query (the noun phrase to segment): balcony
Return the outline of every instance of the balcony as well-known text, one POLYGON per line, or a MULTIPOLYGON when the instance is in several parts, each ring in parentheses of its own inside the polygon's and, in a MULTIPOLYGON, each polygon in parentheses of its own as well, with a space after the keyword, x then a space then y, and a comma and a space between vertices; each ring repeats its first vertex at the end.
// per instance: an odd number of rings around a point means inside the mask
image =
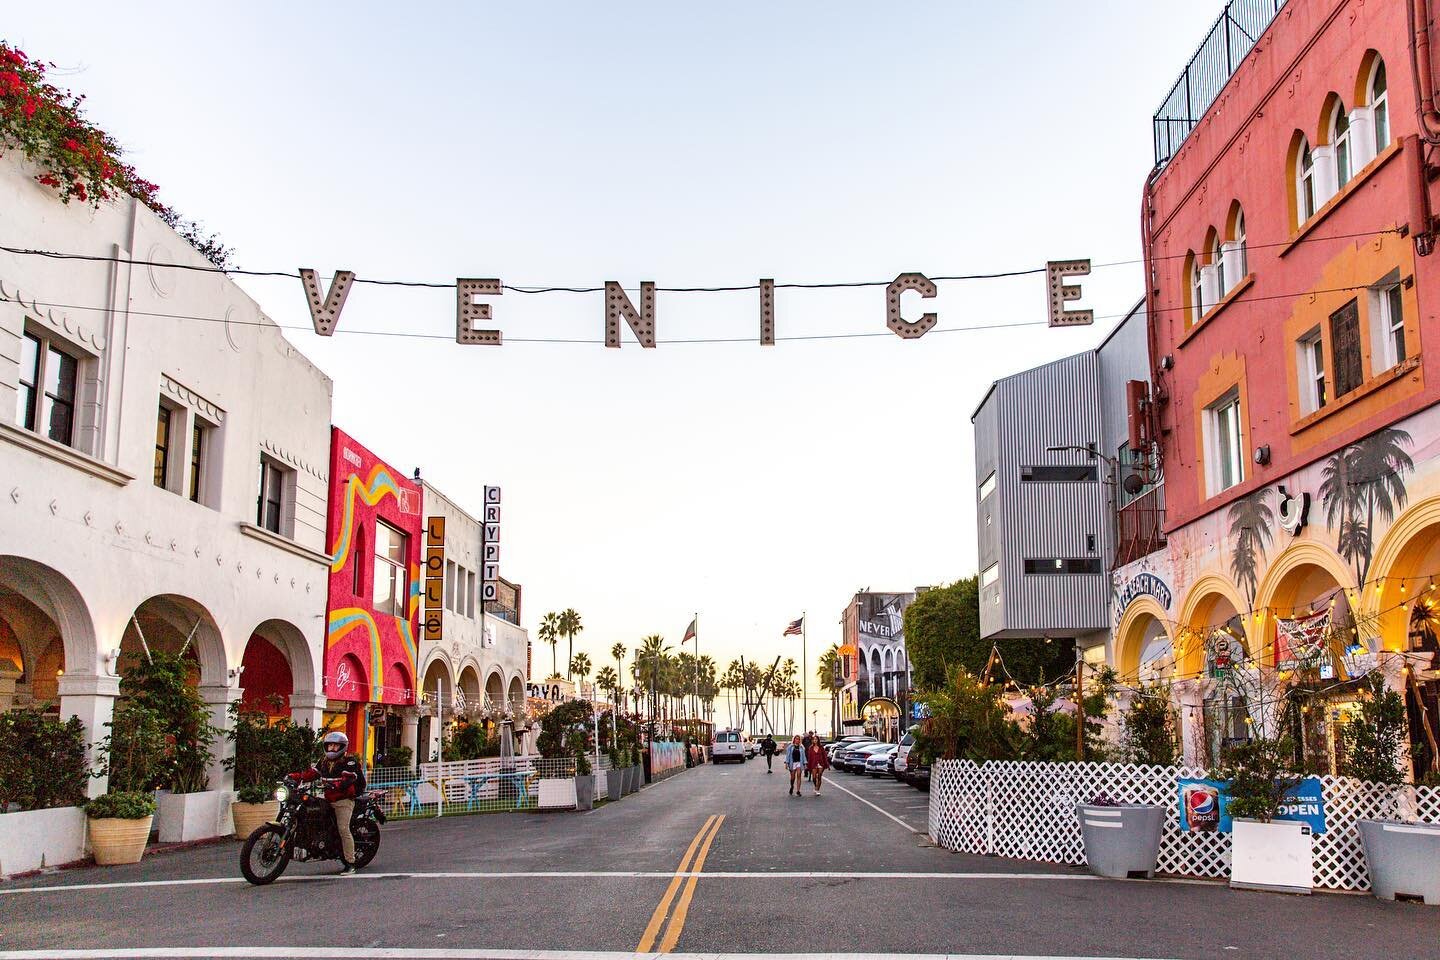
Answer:
POLYGON ((1119 509, 1116 515, 1116 553, 1113 568, 1118 569, 1165 546, 1164 524, 1165 520, 1164 487, 1161 483, 1119 509))
POLYGON ((1287 0, 1230 0, 1153 117, 1154 155, 1157 169, 1172 158, 1282 7, 1287 0))

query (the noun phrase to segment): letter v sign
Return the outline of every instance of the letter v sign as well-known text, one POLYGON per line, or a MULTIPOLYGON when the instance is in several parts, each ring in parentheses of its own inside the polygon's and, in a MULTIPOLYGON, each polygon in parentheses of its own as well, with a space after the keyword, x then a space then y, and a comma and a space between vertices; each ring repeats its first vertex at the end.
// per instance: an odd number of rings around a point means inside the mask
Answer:
POLYGON ((304 287, 316 335, 328 337, 332 335, 336 326, 354 276, 353 271, 343 270, 336 272, 323 301, 321 300, 316 272, 310 268, 301 268, 299 272, 304 287))

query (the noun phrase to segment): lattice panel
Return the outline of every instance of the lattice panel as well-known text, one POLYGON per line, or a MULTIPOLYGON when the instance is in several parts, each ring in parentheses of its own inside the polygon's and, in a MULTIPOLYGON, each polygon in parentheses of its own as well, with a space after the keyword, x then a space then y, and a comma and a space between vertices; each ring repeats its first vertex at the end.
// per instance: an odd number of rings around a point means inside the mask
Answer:
MULTIPOLYGON (((1179 830, 1177 780, 1204 777, 1203 769, 1112 764, 1055 764, 1051 763, 940 761, 933 767, 929 818, 930 834, 937 844, 948 849, 1037 861, 1084 864, 1083 844, 1074 803, 1088 802, 1103 794, 1118 803, 1157 804, 1167 810, 1159 855, 1158 872, 1171 875, 1223 879, 1229 876, 1230 834, 1187 832, 1179 830)), ((1356 824, 1359 819, 1394 819, 1407 809, 1422 822, 1440 823, 1440 787, 1391 787, 1338 777, 1322 778, 1328 830, 1314 839, 1314 886, 1321 889, 1368 890, 1370 881, 1356 824)))

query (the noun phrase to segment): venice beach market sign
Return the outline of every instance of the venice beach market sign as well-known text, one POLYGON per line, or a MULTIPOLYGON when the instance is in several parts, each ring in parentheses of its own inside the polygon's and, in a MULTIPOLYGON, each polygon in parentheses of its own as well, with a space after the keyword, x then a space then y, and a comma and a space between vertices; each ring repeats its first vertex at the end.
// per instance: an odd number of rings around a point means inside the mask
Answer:
MULTIPOLYGON (((618 281, 606 281, 603 286, 605 346, 620 348, 622 319, 643 348, 654 348, 657 344, 656 283, 647 280, 640 284, 638 308, 618 281)), ((463 345, 503 345, 502 330, 476 327, 492 320, 492 305, 480 299, 503 295, 504 285, 500 279, 456 279, 456 342, 463 345)), ((1065 303, 1081 298, 1080 285, 1064 282, 1069 277, 1090 275, 1090 260, 1050 261, 1046 266, 1048 317, 1051 328, 1093 324, 1092 309, 1066 310, 1065 303)), ((333 336, 355 277, 353 271, 337 270, 323 296, 316 270, 302 267, 299 272, 316 335, 333 336)), ((931 311, 912 321, 902 318, 901 294, 914 290, 923 300, 937 297, 936 283, 920 273, 901 273, 886 288, 886 328, 905 339, 919 339, 936 325, 939 315, 931 311)), ((759 292, 759 344, 775 345, 775 280, 762 278, 753 288, 759 292)))

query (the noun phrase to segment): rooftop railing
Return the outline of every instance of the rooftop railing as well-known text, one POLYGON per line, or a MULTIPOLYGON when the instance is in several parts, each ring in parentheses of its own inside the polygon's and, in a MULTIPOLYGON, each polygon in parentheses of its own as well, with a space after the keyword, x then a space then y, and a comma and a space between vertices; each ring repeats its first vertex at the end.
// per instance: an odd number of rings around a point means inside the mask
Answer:
POLYGON ((1161 166, 1172 158, 1287 0, 1231 0, 1225 7, 1153 117, 1155 164, 1161 166))

